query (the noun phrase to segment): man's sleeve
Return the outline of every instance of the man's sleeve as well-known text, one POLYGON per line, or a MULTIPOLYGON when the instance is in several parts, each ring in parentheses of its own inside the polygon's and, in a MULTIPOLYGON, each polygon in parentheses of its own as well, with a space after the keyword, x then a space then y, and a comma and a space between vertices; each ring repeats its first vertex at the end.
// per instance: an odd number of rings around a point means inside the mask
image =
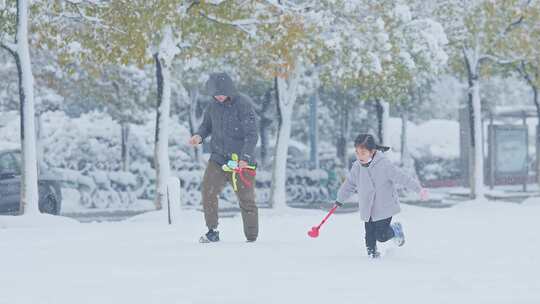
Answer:
POLYGON ((257 123, 257 117, 255 111, 253 107, 250 103, 246 103, 246 108, 241 117, 241 122, 244 133, 244 142, 240 157, 240 159, 248 162, 249 164, 254 159, 254 155, 256 146, 258 140, 257 123))
POLYGON ((203 140, 210 135, 212 131, 212 127, 210 115, 210 110, 208 106, 205 110, 203 121, 201 125, 196 133, 198 135, 200 135, 203 140))

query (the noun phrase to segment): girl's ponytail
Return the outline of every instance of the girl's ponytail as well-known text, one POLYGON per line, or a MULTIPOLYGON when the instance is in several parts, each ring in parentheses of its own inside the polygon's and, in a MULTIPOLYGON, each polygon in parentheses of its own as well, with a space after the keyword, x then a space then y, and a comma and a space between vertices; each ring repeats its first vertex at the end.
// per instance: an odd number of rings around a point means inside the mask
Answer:
POLYGON ((354 143, 356 147, 360 147, 359 146, 371 151, 376 150, 383 152, 387 152, 390 148, 390 147, 378 145, 375 140, 374 136, 370 134, 362 133, 364 134, 359 134, 356 138, 354 143))

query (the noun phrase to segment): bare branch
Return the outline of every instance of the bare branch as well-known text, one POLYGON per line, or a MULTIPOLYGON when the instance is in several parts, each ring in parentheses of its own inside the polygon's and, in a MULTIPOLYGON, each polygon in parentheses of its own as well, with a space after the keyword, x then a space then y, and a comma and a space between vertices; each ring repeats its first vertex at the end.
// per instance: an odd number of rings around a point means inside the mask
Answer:
MULTIPOLYGON (((521 15, 517 20, 509 24, 504 31, 505 34, 509 32, 515 27, 523 23, 524 19, 524 15, 521 15)), ((530 0, 528 0, 526 4, 524 6, 526 7, 530 5, 532 1, 530 0)))
POLYGON ((200 15, 205 18, 209 20, 218 24, 227 25, 231 26, 246 33, 247 34, 252 37, 256 36, 256 29, 254 28, 250 28, 251 26, 256 25, 258 21, 256 20, 245 19, 245 20, 230 21, 213 15, 208 15, 201 12, 200 15))
POLYGON ((189 13, 190 10, 196 5, 200 4, 200 1, 199 0, 195 0, 188 4, 187 5, 185 9, 185 13, 189 13))
POLYGON ((105 6, 110 1, 98 0, 65 0, 63 1, 71 5, 79 5, 83 4, 96 6, 101 7, 105 6))
POLYGON ((16 55, 17 47, 15 44, 7 42, 0 42, 0 48, 2 48, 9 52, 10 54, 15 56, 16 55))
POLYGON ((90 25, 98 28, 110 30, 124 34, 126 33, 115 27, 106 24, 99 18, 92 16, 87 15, 84 11, 85 7, 99 8, 103 8, 107 6, 110 1, 102 0, 62 0, 66 7, 62 11, 58 13, 52 10, 45 10, 44 14, 48 15, 55 22, 59 22, 68 20, 74 22, 85 25, 90 25))
POLYGON ((294 12, 300 12, 308 10, 311 8, 311 3, 309 3, 309 1, 303 5, 299 5, 291 1, 285 0, 263 0, 261 1, 277 9, 282 13, 287 12, 285 11, 294 12))
POLYGON ((115 27, 104 24, 103 21, 98 18, 88 16, 82 13, 78 7, 77 9, 77 13, 74 14, 70 13, 63 12, 59 14, 48 12, 51 16, 60 20, 64 19, 65 20, 70 20, 77 23, 82 24, 89 24, 99 28, 111 30, 122 34, 126 34, 125 32, 115 27))
POLYGON ((531 75, 527 72, 526 68, 526 64, 525 61, 521 61, 519 65, 516 68, 517 70, 523 77, 531 87, 535 88, 537 87, 535 84, 535 83, 531 77, 531 75))
POLYGON ((522 23, 524 19, 524 18, 523 14, 519 19, 509 24, 505 30, 504 29, 504 34, 506 34, 511 31, 514 27, 516 27, 522 23))
POLYGON ((176 47, 181 50, 186 49, 188 49, 194 46, 190 43, 188 43, 184 41, 179 41, 181 42, 176 43, 176 47))
POLYGON ((481 62, 488 60, 489 60, 502 65, 515 63, 524 60, 522 57, 518 58, 503 59, 499 56, 492 55, 488 54, 485 54, 481 56, 478 61, 481 62))

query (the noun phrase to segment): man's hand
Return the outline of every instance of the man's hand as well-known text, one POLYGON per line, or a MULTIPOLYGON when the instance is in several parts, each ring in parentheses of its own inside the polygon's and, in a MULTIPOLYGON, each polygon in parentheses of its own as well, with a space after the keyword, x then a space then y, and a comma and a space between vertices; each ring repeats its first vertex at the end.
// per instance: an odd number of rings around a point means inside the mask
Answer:
POLYGON ((196 134, 197 135, 193 135, 189 141, 189 144, 194 147, 200 144, 201 142, 202 144, 202 140, 201 136, 196 134))
POLYGON ((239 168, 245 168, 249 166, 249 165, 246 161, 242 160, 241 159, 238 163, 239 168))

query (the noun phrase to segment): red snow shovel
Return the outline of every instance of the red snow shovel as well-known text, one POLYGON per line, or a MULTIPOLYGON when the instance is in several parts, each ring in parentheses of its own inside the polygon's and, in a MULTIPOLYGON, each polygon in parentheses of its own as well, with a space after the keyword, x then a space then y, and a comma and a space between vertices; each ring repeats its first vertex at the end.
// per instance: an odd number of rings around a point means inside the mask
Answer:
POLYGON ((335 205, 324 218, 321 223, 317 226, 312 227, 310 231, 308 231, 308 235, 313 238, 317 238, 319 235, 319 231, 322 226, 330 216, 334 213, 337 208, 341 206, 341 204, 337 203, 335 205))

